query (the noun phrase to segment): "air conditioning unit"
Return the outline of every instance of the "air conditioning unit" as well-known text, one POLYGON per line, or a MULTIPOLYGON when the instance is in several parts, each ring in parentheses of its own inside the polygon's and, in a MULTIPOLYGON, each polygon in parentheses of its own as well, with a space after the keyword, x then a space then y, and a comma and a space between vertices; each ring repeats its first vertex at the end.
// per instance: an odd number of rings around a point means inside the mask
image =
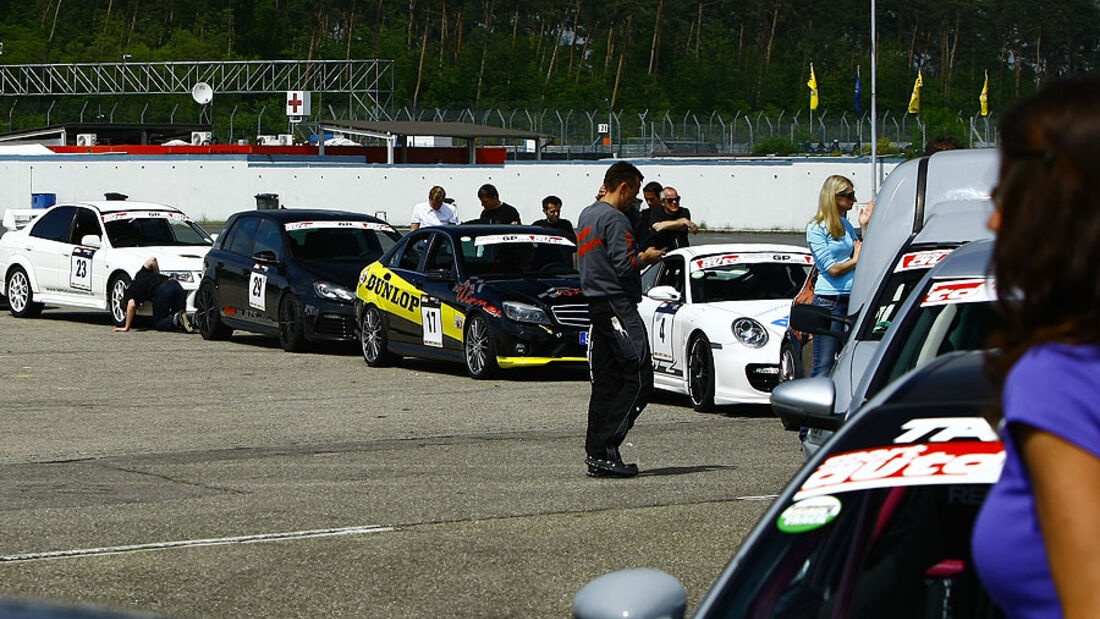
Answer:
POLYGON ((268 146, 279 145, 279 141, 277 136, 265 134, 257 135, 257 144, 263 146, 268 146))
POLYGON ((191 145, 210 145, 212 142, 212 131, 191 131, 191 145))
POLYGON ((76 146, 84 146, 86 147, 95 146, 97 142, 97 135, 93 133, 82 133, 77 135, 76 146))
POLYGON ((282 146, 294 146, 294 136, 291 134, 278 134, 278 144, 282 146))

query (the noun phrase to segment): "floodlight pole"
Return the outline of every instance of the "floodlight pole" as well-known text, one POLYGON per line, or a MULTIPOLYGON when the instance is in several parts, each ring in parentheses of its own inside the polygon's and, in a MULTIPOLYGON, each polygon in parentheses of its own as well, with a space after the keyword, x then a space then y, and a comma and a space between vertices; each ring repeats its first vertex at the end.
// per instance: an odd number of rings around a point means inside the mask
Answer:
POLYGON ((871 105, 870 113, 871 135, 871 167, 872 195, 876 197, 880 184, 877 163, 877 91, 876 70, 877 62, 876 9, 876 0, 870 0, 871 22, 871 105))

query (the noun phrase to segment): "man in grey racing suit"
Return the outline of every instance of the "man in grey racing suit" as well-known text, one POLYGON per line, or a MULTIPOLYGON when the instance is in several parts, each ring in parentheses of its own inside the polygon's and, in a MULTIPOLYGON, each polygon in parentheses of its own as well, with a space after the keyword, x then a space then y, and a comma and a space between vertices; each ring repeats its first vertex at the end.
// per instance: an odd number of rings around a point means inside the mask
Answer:
POLYGON ((625 212, 631 207, 641 186, 642 174, 634 165, 617 161, 605 173, 602 198, 579 213, 577 230, 578 262, 583 293, 588 299, 591 324, 589 347, 592 389, 589 405, 586 444, 587 475, 594 477, 633 477, 639 472, 636 464, 623 463, 618 448, 648 400, 653 387, 653 372, 646 329, 637 311, 637 304, 641 299, 640 269, 644 265, 659 261, 664 252, 651 248, 639 252, 634 243, 632 226, 625 212))

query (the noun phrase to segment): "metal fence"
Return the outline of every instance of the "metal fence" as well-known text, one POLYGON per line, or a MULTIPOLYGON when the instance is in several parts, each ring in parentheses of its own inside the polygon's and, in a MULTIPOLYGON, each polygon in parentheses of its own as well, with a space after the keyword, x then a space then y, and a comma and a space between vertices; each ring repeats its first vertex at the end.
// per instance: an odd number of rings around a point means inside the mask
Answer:
MULTIPOLYGON (((459 109, 415 109, 404 107, 389 114, 395 120, 468 122, 541 133, 548 139, 543 153, 565 157, 612 153, 627 157, 700 154, 739 155, 765 151, 770 147, 787 149, 790 153, 847 154, 870 150, 871 135, 870 116, 815 114, 811 117, 806 109, 795 113, 767 114, 763 112, 726 114, 715 111, 705 114, 643 111, 639 113, 603 110, 459 109)), ((901 152, 912 146, 920 147, 944 133, 955 136, 965 135, 964 144, 971 147, 993 146, 995 139, 995 118, 957 115, 953 122, 930 129, 918 116, 883 111, 877 121, 879 143, 888 151, 901 152)), ((533 150, 532 144, 511 144, 504 142, 516 155, 533 150)))

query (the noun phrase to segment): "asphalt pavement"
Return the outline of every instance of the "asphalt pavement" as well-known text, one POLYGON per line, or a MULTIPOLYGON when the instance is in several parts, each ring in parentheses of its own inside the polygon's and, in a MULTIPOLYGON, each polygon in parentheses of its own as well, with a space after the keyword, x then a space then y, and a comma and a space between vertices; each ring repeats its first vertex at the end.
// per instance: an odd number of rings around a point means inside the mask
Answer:
POLYGON ((596 480, 584 476, 583 446, 588 388, 585 368, 516 369, 497 381, 471 381, 457 365, 408 360, 398 368, 369 369, 354 348, 332 347, 305 354, 285 354, 272 338, 240 334, 225 342, 205 342, 199 336, 145 331, 114 333, 105 314, 47 309, 39 319, 19 319, 0 313, 0 384, 5 434, 0 456, 0 592, 184 617, 278 616, 283 617, 568 617, 572 597, 586 582, 608 571, 641 565, 663 569, 683 581, 693 606, 800 463, 796 440, 762 407, 730 407, 717 414, 696 414, 682 397, 659 393, 629 435, 623 454, 643 469, 635 480, 596 480))

